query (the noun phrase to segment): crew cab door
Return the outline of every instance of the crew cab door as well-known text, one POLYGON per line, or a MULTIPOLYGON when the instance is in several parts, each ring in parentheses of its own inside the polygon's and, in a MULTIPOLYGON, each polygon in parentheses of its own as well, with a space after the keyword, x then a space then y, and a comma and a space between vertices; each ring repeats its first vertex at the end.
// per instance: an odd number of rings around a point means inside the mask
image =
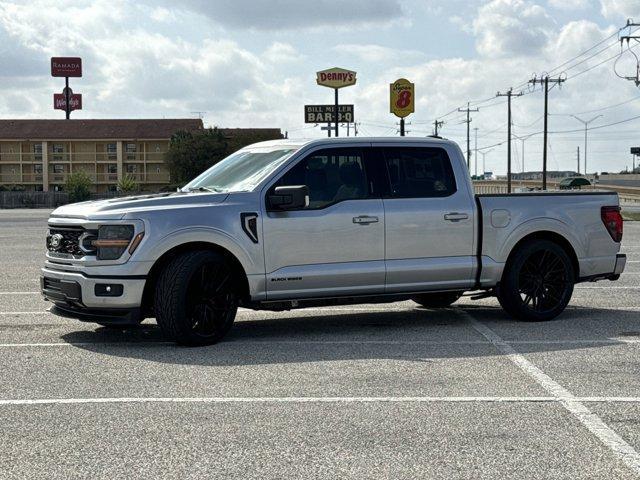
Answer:
POLYGON ((386 249, 386 292, 393 293, 452 288, 467 288, 473 285, 474 263, 474 237, 473 198, 466 185, 455 181, 468 173, 456 162, 452 162, 450 154, 444 146, 399 146, 395 144, 374 149, 386 166, 389 180, 389 190, 384 197, 386 249))
POLYGON ((267 187, 263 202, 263 227, 267 292, 267 300, 378 293, 383 292, 385 283, 384 244, 385 217, 380 193, 373 191, 375 187, 365 155, 365 149, 358 146, 346 146, 338 148, 323 148, 310 152, 267 187), (309 206, 297 210, 279 211, 270 207, 268 197, 279 186, 291 186, 306 185, 309 190, 309 206))

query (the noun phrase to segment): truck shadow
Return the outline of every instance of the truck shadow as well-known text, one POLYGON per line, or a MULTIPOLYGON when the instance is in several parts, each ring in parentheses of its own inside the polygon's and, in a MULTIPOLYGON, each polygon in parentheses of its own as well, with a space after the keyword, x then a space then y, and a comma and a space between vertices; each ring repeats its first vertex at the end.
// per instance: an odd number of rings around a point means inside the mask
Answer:
POLYGON ((126 330, 99 328, 68 333, 62 336, 62 340, 82 349, 106 355, 168 364, 209 366, 213 367, 286 364, 333 361, 390 359, 411 362, 427 362, 443 359, 501 356, 501 352, 474 329, 471 323, 459 312, 466 312, 495 331, 521 353, 549 352, 593 348, 625 344, 625 340, 634 339, 640 341, 640 315, 635 311, 572 307, 556 320, 543 323, 516 323, 496 307, 464 305, 445 310, 409 309, 405 310, 340 312, 314 310, 311 314, 303 310, 278 314, 263 312, 241 315, 225 340, 213 346, 197 348, 180 347, 165 342, 159 329, 154 323, 144 324, 137 328, 126 330))

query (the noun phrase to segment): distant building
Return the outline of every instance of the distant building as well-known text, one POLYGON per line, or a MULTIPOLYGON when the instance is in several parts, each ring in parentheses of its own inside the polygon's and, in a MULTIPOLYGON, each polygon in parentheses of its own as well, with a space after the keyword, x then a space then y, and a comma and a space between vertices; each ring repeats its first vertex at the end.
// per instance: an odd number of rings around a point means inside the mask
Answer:
MULTIPOLYGON (((19 185, 26 189, 39 191, 62 190, 69 174, 81 170, 85 171, 94 181, 94 191, 99 193, 116 190, 117 183, 125 175, 133 177, 143 190, 156 191, 170 184, 171 180, 165 157, 171 136, 178 130, 197 131, 205 129, 201 119, 93 119, 89 120, 0 120, 0 185, 7 187, 19 185)), ((283 138, 279 129, 221 129, 223 134, 230 137, 237 135, 260 133, 269 138, 283 138)))

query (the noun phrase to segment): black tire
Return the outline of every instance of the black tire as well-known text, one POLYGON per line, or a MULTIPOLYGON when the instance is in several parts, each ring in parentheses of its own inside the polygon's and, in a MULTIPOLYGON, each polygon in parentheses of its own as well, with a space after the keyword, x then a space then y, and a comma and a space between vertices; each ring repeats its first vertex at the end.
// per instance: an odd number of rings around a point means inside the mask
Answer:
POLYGON ((425 293, 413 297, 412 300, 426 308, 445 308, 451 305, 461 297, 463 292, 435 292, 433 293, 425 293))
POLYGON ((546 240, 531 240, 521 245, 508 261, 497 289, 497 295, 500 305, 508 314, 516 319, 524 321, 549 321, 562 313, 571 299, 575 282, 575 269, 569 256, 565 250, 556 243, 546 240))
POLYGON ((201 250, 180 254, 167 265, 159 276, 155 292, 154 307, 157 323, 167 338, 181 345, 192 346, 200 346, 214 344, 224 337, 233 324, 237 311, 239 298, 232 268, 221 255, 211 251, 201 250))

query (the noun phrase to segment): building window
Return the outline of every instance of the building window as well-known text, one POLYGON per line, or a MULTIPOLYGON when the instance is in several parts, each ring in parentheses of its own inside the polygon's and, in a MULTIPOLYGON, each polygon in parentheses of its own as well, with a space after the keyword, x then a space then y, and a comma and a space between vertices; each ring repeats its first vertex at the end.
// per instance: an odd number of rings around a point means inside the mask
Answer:
POLYGON ((138 173, 137 172, 137 165, 133 165, 129 164, 127 166, 126 164, 126 169, 127 173, 132 174, 138 173))
POLYGON ((108 167, 108 173, 111 174, 117 174, 117 164, 109 164, 108 167))
POLYGON ((43 168, 42 164, 35 164, 33 165, 34 169, 34 174, 42 174, 43 172, 43 168))
POLYGON ((54 161, 63 161, 64 145, 62 144, 53 144, 52 147, 52 152, 54 153, 53 158, 54 161))
POLYGON ((158 153, 162 150, 161 149, 159 144, 155 144, 155 149, 156 153, 158 153))
POLYGON ((56 174, 63 174, 64 172, 64 165, 58 164, 54 164, 53 167, 53 173, 56 174))
POLYGON ((108 192, 117 192, 117 185, 109 185, 107 186, 108 192))
POLYGON ((107 159, 110 160, 117 160, 117 147, 116 143, 108 143, 106 146, 107 155, 107 159))
POLYGON ((42 151, 43 153, 42 147, 42 143, 34 143, 33 146, 34 160, 37 161, 42 161, 42 151))
POLYGON ((136 158, 137 145, 134 143, 126 143, 125 148, 125 150, 127 154, 127 160, 135 160, 136 158))
POLYGON ((35 185, 34 187, 34 191, 42 192, 43 190, 43 185, 35 185))

